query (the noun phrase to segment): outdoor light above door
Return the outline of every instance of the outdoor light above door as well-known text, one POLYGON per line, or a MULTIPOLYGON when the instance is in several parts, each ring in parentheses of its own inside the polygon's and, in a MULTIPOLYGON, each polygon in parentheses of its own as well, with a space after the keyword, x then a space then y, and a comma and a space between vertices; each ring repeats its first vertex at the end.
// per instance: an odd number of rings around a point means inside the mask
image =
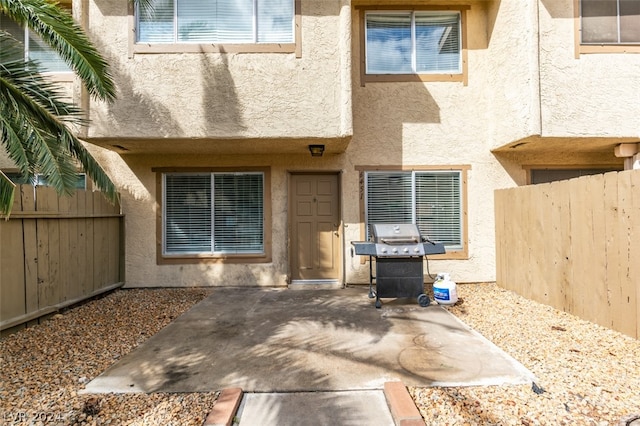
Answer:
POLYGON ((320 157, 324 154, 325 147, 324 145, 309 145, 308 147, 312 157, 320 157))

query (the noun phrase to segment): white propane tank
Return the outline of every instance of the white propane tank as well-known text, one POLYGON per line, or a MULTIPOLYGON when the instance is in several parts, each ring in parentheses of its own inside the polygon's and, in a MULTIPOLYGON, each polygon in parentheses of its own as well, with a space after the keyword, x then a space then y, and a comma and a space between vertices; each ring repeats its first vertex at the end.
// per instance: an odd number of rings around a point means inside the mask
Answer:
POLYGON ((452 305, 456 303, 458 299, 456 287, 456 283, 450 280, 450 275, 447 273, 439 273, 436 277, 436 279, 433 284, 433 288, 434 298, 438 304, 447 305, 452 305))

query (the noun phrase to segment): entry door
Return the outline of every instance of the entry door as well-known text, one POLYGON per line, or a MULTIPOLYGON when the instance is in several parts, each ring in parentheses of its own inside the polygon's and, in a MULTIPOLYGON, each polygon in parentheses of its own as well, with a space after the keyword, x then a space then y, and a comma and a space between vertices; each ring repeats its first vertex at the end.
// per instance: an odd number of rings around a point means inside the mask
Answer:
POLYGON ((292 174, 291 179, 290 196, 291 204, 290 229, 291 241, 290 245, 291 273, 292 281, 314 281, 332 283, 338 283, 341 262, 340 233, 338 174, 292 174))

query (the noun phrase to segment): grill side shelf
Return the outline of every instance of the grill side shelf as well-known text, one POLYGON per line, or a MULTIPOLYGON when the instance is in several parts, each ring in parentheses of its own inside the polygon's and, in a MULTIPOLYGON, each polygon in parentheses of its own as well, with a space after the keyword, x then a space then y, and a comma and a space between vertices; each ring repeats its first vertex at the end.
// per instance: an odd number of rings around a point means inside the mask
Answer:
POLYGON ((358 255, 370 255, 368 256, 376 255, 376 247, 375 243, 369 242, 351 242, 351 243, 354 247, 355 254, 358 255))
POLYGON ((440 254, 445 254, 446 252, 444 245, 440 243, 423 243, 423 244, 425 255, 440 254))

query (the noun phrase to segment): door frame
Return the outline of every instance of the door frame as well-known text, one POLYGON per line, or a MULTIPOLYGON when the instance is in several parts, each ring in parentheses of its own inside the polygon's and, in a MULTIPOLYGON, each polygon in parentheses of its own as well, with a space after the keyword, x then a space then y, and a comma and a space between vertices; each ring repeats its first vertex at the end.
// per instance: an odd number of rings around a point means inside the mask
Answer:
POLYGON ((287 170, 287 241, 287 284, 318 286, 336 286, 343 287, 345 282, 344 272, 345 268, 344 264, 345 260, 344 230, 343 213, 342 180, 342 171, 338 170, 287 170), (292 250, 293 245, 292 238, 293 233, 292 228, 293 223, 292 216, 293 209, 292 204, 294 200, 293 193, 293 182, 292 175, 334 175, 337 179, 337 186, 338 218, 339 248, 337 252, 338 259, 337 260, 338 269, 336 281, 332 280, 292 280, 293 271, 292 266, 293 255, 292 250))

